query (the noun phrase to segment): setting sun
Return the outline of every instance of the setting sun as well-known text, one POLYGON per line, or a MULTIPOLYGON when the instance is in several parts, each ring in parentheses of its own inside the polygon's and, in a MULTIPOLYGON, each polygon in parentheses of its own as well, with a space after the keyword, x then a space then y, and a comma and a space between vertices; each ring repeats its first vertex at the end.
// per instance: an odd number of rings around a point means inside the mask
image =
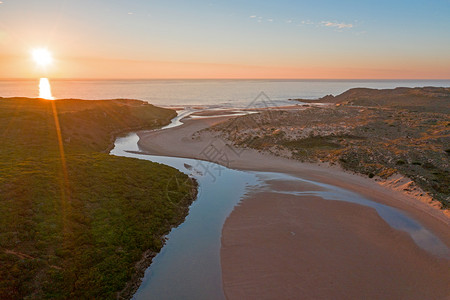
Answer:
POLYGON ((228 299, 411 299, 450 299, 450 0, 412 1, 255 0, 237 1, 201 0, 144 1, 98 0, 0 0, 0 300, 39 299, 228 299))
POLYGON ((47 66, 52 63, 53 59, 51 53, 46 49, 42 48, 39 48, 32 50, 32 55, 35 62, 39 65, 43 67, 47 66))

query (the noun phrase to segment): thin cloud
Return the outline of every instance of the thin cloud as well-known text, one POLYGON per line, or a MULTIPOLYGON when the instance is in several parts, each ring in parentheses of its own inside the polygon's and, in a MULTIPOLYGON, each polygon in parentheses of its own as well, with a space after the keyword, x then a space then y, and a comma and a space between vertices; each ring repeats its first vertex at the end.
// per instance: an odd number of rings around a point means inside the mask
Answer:
POLYGON ((300 22, 299 26, 304 25, 314 25, 314 22, 313 22, 309 20, 304 20, 300 22))
POLYGON ((327 21, 324 21, 320 22, 321 25, 327 27, 331 27, 341 29, 350 29, 354 27, 354 25, 350 23, 340 23, 327 21))
MULTIPOLYGON (((309 20, 304 20, 297 22, 291 19, 288 19, 284 21, 286 24, 290 24, 296 26, 302 27, 303 26, 314 26, 317 28, 322 27, 333 28, 339 31, 355 28, 355 25, 351 23, 338 22, 324 21, 316 22, 309 20)), ((253 19, 259 23, 266 22, 272 23, 276 21, 272 18, 270 18, 254 15, 250 15, 248 18, 253 19)))
POLYGON ((263 21, 268 22, 274 22, 274 19, 272 18, 265 18, 261 16, 253 15, 249 16, 250 19, 255 19, 258 23, 262 23, 263 21))

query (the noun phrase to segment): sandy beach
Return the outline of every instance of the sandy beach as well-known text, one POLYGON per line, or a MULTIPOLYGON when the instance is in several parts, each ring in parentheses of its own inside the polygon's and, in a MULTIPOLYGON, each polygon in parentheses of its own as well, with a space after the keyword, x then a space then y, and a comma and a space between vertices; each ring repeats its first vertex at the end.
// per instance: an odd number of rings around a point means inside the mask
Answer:
MULTIPOLYGON (((296 196, 263 191, 254 191, 236 207, 225 223, 222 233, 222 243, 221 254, 224 290, 228 299, 267 299, 271 298, 338 299, 360 298, 379 299, 444 299, 450 295, 450 260, 436 257, 419 248, 406 233, 392 229, 372 208, 350 203, 326 200, 311 196, 296 196)), ((234 169, 279 172, 343 188, 361 195, 368 199, 402 210, 419 222, 450 247, 449 219, 443 212, 404 193, 387 188, 370 179, 344 171, 338 167, 305 163, 247 150, 234 149, 208 132, 194 133, 230 117, 186 119, 183 126, 152 132, 141 132, 139 145, 142 150, 150 154, 192 158, 213 161, 234 169)), ((277 187, 289 188, 286 183, 279 182, 272 186, 276 191, 277 187)), ((291 188, 298 191, 298 185, 291 188)))

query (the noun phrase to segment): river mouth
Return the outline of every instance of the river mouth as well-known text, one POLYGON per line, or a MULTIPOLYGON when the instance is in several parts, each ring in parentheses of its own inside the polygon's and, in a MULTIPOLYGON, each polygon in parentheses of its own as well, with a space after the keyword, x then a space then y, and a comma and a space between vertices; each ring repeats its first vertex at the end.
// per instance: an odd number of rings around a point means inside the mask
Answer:
MULTIPOLYGON (((236 205, 247 195, 256 191, 270 190, 273 181, 283 181, 289 184, 272 191, 276 193, 303 196, 317 196, 330 201, 345 201, 374 208, 382 219, 393 228, 408 233, 419 247, 436 256, 450 258, 449 248, 426 228, 405 213, 393 208, 367 199, 355 193, 340 188, 279 173, 242 171, 230 169, 213 163, 192 159, 139 154, 140 149, 137 144, 139 140, 137 134, 133 133, 125 137, 116 140, 112 155, 131 157, 169 165, 195 178, 199 183, 199 195, 192 205, 184 223, 171 231, 167 236, 167 242, 145 273, 142 283, 132 299, 224 299, 220 258, 221 238, 223 224, 236 205)), ((179 119, 175 119, 171 124, 178 125, 179 119)))

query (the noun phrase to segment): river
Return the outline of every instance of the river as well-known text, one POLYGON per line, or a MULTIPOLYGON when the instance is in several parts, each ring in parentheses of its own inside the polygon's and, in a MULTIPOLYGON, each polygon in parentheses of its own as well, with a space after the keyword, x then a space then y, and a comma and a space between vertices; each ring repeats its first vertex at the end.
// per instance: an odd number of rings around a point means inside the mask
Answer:
MULTIPOLYGON (((233 209, 246 194, 251 193, 255 189, 264 189, 269 187, 268 182, 279 180, 299 182, 307 182, 313 186, 319 186, 319 191, 313 189, 309 191, 277 190, 276 193, 283 193, 318 196, 328 200, 337 201, 345 201, 367 206, 374 208, 383 219, 393 228, 407 232, 418 246, 435 255, 450 258, 450 250, 436 236, 407 214, 397 209, 367 199, 357 194, 344 189, 322 183, 309 181, 289 175, 278 173, 242 171, 227 168, 213 163, 192 159, 148 155, 136 153, 140 151, 137 144, 139 137, 134 132, 125 137, 117 138, 114 149, 109 154, 147 160, 171 166, 195 178, 199 184, 198 197, 191 206, 185 221, 167 235, 167 242, 145 273, 141 286, 132 299, 224 299, 220 258, 221 236, 223 224, 233 209), (215 170, 214 174, 207 170, 215 170)), ((192 112, 183 110, 166 128, 182 125, 180 119, 192 112)))

